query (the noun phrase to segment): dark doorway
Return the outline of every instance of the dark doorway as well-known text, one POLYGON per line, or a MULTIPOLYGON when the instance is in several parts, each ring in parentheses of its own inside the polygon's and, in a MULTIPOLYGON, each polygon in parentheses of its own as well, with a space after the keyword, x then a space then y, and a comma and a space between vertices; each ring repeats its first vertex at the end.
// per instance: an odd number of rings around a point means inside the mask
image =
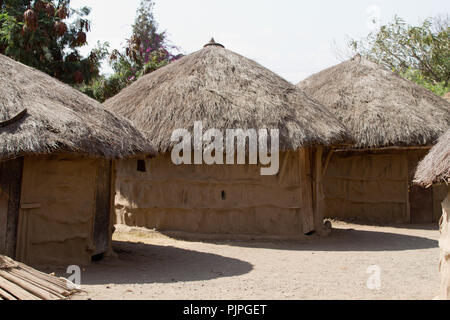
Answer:
POLYGON ((94 243, 95 249, 93 256, 100 255, 108 251, 109 244, 110 228, 111 191, 111 161, 100 161, 97 181, 96 204, 96 208, 94 224, 94 243))
POLYGON ((411 223, 415 224, 428 223, 433 223, 433 193, 432 188, 423 188, 419 186, 414 185, 410 187, 409 195, 411 223))
POLYGON ((17 239, 17 231, 19 212, 21 190, 23 163, 23 158, 18 158, 18 159, 0 162, 0 254, 6 255, 12 258, 15 258, 16 245, 17 239))

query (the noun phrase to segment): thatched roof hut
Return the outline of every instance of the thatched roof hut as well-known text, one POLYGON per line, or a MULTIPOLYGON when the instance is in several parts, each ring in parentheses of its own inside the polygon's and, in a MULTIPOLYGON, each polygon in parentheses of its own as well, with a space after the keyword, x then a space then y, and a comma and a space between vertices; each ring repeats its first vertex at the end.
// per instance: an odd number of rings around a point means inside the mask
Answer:
POLYGON ((380 148, 394 146, 431 146, 446 131, 450 123, 450 108, 449 103, 425 88, 405 79, 375 63, 361 57, 357 56, 352 59, 313 75, 298 84, 300 88, 324 105, 346 125, 356 143, 354 147, 361 148, 380 148))
POLYGON ((119 158, 142 153, 150 153, 154 151, 151 146, 142 135, 129 121, 102 108, 100 104, 76 90, 41 72, 17 62, 5 56, 0 55, 0 115, 0 158, 4 159, 27 155, 46 154, 58 152, 73 153, 93 157, 119 158))
POLYGON ((138 128, 147 132, 150 139, 161 153, 159 157, 147 162, 148 172, 130 161, 121 161, 117 168, 117 186, 116 209, 119 222, 152 228, 163 231, 183 231, 205 233, 295 235, 321 231, 323 220, 313 205, 313 179, 321 179, 313 171, 320 172, 317 161, 321 161, 321 146, 345 144, 349 139, 345 128, 328 110, 287 81, 255 62, 229 50, 211 40, 204 48, 143 77, 104 103, 105 107, 131 120, 138 128), (261 176, 257 165, 218 165, 176 166, 172 164, 169 154, 175 143, 171 141, 171 134, 176 129, 192 130, 195 121, 202 121, 205 129, 217 129, 223 132, 228 129, 280 129, 280 170, 276 176, 261 176))
POLYGON ((154 149, 141 133, 129 121, 102 108, 100 104, 45 74, 0 55, 0 253, 31 264, 66 263, 82 264, 89 262, 92 256, 103 254, 111 249, 111 210, 113 170, 110 159, 152 154, 154 149))
POLYGON ((192 129, 194 121, 203 121, 205 127, 223 130, 230 128, 280 128, 280 149, 285 150, 292 150, 311 145, 329 145, 340 144, 348 140, 347 132, 340 122, 320 104, 310 98, 287 81, 255 62, 229 50, 218 44, 211 43, 204 48, 150 74, 143 77, 103 104, 105 107, 129 119, 139 128, 146 131, 160 152, 167 152, 173 146, 170 140, 172 131, 179 128, 192 129))
POLYGON ((411 187, 408 194, 407 186, 411 185, 417 164, 436 141, 450 127, 450 103, 425 88, 405 79, 377 64, 358 55, 350 60, 315 74, 298 84, 300 88, 324 105, 345 124, 356 144, 336 153, 331 160, 325 181, 325 190, 328 213, 330 217, 362 218, 379 222, 430 222, 439 218, 438 202, 442 199, 442 192, 423 190, 418 187, 411 187))
POLYGON ((415 178, 415 182, 427 187, 428 187, 435 183, 443 183, 450 184, 450 128, 439 140, 437 144, 433 147, 426 157, 422 160, 418 166, 415 178))
POLYGON ((441 250, 440 264, 441 282, 440 298, 450 300, 450 215, 450 129, 440 138, 438 143, 432 148, 430 152, 420 163, 416 171, 415 182, 426 187, 430 186, 434 183, 442 183, 448 195, 442 203, 442 216, 440 219, 440 229, 441 235, 439 243, 441 250))

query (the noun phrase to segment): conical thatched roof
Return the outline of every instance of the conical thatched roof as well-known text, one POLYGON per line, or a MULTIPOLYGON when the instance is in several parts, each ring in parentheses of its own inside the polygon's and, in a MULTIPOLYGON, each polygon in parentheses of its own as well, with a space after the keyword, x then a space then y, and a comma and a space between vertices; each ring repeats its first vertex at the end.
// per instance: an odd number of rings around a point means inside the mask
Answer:
POLYGON ((300 88, 326 106, 346 125, 356 142, 356 148, 377 148, 395 146, 423 146, 432 144, 450 127, 450 103, 425 88, 403 78, 377 64, 357 56, 355 58, 320 72, 314 75, 298 84, 300 88))
POLYGON ((439 140, 438 144, 433 147, 430 152, 419 165, 416 173, 415 182, 422 185, 429 186, 435 183, 442 182, 450 184, 450 128, 439 140))
POLYGON ((330 145, 342 143, 349 138, 342 124, 320 104, 312 100, 290 83, 255 62, 228 50, 212 41, 202 49, 141 78, 116 96, 106 101, 104 105, 109 109, 128 118, 141 129, 148 132, 150 138, 161 152, 167 152, 174 144, 169 141, 173 130, 183 128, 191 131, 195 121, 202 121, 205 129, 213 128, 221 130, 230 129, 280 129, 280 149, 285 150, 294 149, 308 145, 330 145))
POLYGON ((81 154, 94 157, 124 157, 139 153, 152 153, 153 151, 143 136, 128 120, 114 115, 105 109, 97 102, 74 89, 43 73, 15 61, 0 54, 0 159, 11 158, 24 155, 35 154, 46 154, 56 152, 64 152, 81 154))

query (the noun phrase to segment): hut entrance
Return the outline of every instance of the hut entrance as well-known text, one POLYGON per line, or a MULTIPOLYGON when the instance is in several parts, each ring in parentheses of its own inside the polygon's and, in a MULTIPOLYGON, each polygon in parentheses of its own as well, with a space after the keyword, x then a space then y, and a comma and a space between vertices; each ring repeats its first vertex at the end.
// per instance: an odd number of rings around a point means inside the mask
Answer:
POLYGON ((13 160, 0 162, 0 255, 6 255, 13 258, 15 257, 15 252, 17 233, 17 229, 21 189, 23 158, 13 160))
POLYGON ((94 225, 94 242, 95 250, 92 256, 97 256, 108 251, 110 235, 111 198, 111 161, 100 161, 97 183, 96 202, 96 209, 94 225))
POLYGON ((426 189, 420 186, 413 185, 415 186, 410 187, 409 195, 411 223, 415 224, 426 223, 433 223, 433 192, 431 187, 426 189))

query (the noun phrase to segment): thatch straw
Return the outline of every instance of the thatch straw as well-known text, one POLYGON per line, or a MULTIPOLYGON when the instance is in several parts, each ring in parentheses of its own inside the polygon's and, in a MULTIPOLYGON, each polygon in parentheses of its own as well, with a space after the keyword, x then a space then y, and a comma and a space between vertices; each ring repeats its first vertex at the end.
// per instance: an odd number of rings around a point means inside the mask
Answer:
POLYGON ((377 148, 395 146, 399 147, 408 146, 423 146, 432 145, 450 126, 450 103, 425 88, 403 78, 393 72, 386 70, 379 65, 357 56, 355 58, 320 72, 301 82, 298 86, 327 107, 347 126, 356 142, 356 148, 377 148))
POLYGON ((128 120, 114 115, 109 111, 105 110, 100 104, 69 86, 62 83, 41 72, 24 65, 0 54, 0 159, 4 159, 33 154, 47 154, 57 152, 75 153, 93 157, 125 157, 140 153, 153 153, 153 149, 143 136, 128 120))
POLYGON ((170 140, 173 130, 182 128, 192 131, 194 121, 202 121, 205 129, 215 128, 223 131, 227 129, 280 129, 280 149, 285 150, 295 149, 309 145, 333 145, 348 141, 348 136, 344 127, 326 108, 311 99, 299 89, 267 69, 255 62, 211 42, 201 50, 185 57, 140 79, 114 97, 105 102, 105 107, 130 119, 139 128, 148 132, 150 138, 161 152, 169 151, 175 145, 170 140))
POLYGON ((426 186, 430 186, 434 183, 444 182, 445 183, 450 184, 450 128, 439 140, 437 144, 433 147, 428 155, 419 163, 416 174, 415 178, 415 182, 422 185, 426 186))

